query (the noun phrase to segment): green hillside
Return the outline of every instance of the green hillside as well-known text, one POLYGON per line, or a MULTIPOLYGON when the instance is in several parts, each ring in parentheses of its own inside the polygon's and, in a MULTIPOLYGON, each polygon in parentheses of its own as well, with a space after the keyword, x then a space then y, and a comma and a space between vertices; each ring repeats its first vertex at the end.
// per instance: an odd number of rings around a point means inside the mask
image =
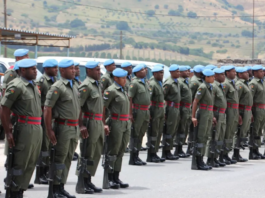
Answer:
MULTIPOLYGON (((216 62, 216 59, 223 58, 251 58, 252 51, 252 5, 250 1, 221 0, 179 0, 175 1, 169 0, 160 1, 156 0, 70 0, 11 0, 7 2, 8 12, 12 15, 8 17, 8 26, 12 28, 35 31, 74 35, 78 38, 72 40, 71 56, 108 57, 116 58, 119 53, 119 47, 120 31, 122 30, 124 48, 123 49, 123 58, 131 59, 174 62, 175 61, 185 61, 216 62)), ((265 17, 264 12, 265 4, 261 2, 256 2, 255 13, 255 58, 264 58, 265 30, 265 17)), ((55 54, 52 48, 41 54, 55 54)), ((3 20, 0 20, 0 26, 3 26, 3 20)), ((0 7, 4 4, 1 0, 0 7)))

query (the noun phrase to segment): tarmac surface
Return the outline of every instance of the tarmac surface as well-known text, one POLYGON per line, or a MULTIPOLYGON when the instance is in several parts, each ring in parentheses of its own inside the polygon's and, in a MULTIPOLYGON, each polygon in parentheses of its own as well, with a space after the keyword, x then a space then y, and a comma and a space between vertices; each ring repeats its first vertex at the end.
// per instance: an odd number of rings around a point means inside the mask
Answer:
MULTIPOLYGON (((123 168, 120 176, 121 180, 130 184, 129 189, 109 190, 105 190, 101 193, 92 195, 85 195, 75 194, 75 186, 77 179, 75 175, 76 162, 73 161, 65 189, 69 192, 76 195, 77 198, 102 197, 125 198, 162 198, 169 198, 173 197, 184 198, 209 198, 216 197, 217 198, 238 198, 255 198, 264 197, 265 165, 265 160, 251 161, 244 163, 238 163, 235 165, 230 165, 223 168, 216 168, 210 171, 197 171, 191 170, 191 158, 181 159, 174 161, 167 161, 163 163, 150 163, 146 166, 128 166, 129 154, 125 153, 123 160, 123 168)), ((29 189, 24 193, 24 197, 29 198, 47 198, 48 190, 48 186, 42 185, 35 185, 34 189, 29 189)), ((2 191, 0 198, 4 197, 5 193, 3 179, 6 175, 4 167, 5 156, 3 154, 3 140, 0 143, 0 191, 2 191)), ((103 170, 100 163, 96 176, 92 180, 95 185, 100 187, 102 186, 103 170)), ((242 157, 248 157, 249 149, 241 150, 242 157)), ((140 152, 140 158, 144 160, 146 159, 146 151, 140 152)), ((264 146, 259 151, 264 152, 264 146)), ((36 174, 35 173, 33 174, 32 183, 36 174)))

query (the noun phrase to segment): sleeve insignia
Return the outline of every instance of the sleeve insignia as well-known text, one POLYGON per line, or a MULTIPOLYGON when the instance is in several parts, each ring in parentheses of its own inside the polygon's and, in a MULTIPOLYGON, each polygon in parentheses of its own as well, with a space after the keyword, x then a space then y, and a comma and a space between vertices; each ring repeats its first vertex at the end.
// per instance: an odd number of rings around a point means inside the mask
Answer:
POLYGON ((58 94, 58 90, 57 92, 55 89, 54 94, 58 94))
POLYGON ((86 91, 86 89, 83 89, 84 94, 86 91))
POLYGON ((10 74, 10 77, 14 76, 12 75, 14 74, 10 74))
POLYGON ((42 77, 40 80, 41 83, 44 81, 42 77))
POLYGON ((105 95, 109 95, 109 92, 105 92, 105 95))
POLYGON ((16 92, 14 90, 10 90, 11 95, 12 94, 16 92))

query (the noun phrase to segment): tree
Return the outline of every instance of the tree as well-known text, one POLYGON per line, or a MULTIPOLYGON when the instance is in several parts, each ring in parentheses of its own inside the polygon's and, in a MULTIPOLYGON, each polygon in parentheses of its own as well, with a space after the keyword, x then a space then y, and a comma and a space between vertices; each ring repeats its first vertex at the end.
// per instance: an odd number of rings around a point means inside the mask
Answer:
POLYGON ((130 28, 127 22, 125 21, 119 21, 116 25, 116 29, 121 30, 130 30, 130 28))
POLYGON ((197 16, 198 15, 194 12, 190 11, 191 12, 188 12, 187 16, 191 18, 196 18, 197 16))
POLYGON ((146 11, 146 14, 150 17, 152 17, 155 13, 155 11, 153 10, 150 10, 146 11))
POLYGON ((159 9, 159 5, 155 5, 155 9, 159 9))
POLYGON ((241 5, 237 5, 235 8, 241 11, 244 11, 244 7, 241 5))
POLYGON ((168 5, 164 5, 164 9, 168 9, 168 5))
POLYGON ((85 27, 85 24, 82 20, 78 19, 74 19, 74 20, 70 22, 70 27, 72 28, 85 27))
POLYGON ((247 30, 243 30, 241 33, 242 36, 247 37, 252 37, 252 32, 247 30))

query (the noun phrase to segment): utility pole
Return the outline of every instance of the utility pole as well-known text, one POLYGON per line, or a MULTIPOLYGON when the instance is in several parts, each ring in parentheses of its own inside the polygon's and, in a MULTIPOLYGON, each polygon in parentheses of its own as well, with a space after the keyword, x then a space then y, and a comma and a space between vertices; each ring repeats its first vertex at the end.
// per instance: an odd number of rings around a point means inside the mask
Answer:
MULTIPOLYGON (((6 0, 2 0, 4 1, 4 25, 6 29, 7 27, 7 11, 6 4, 6 0)), ((4 51, 4 57, 7 57, 7 47, 5 44, 4 51)))
POLYGON ((255 0, 253 0, 253 27, 252 42, 252 60, 254 60, 255 56, 254 58, 255 54, 254 39, 255 35, 254 30, 256 29, 254 29, 255 15, 255 0))
POLYGON ((124 59, 122 57, 122 31, 120 31, 120 59, 124 59))

